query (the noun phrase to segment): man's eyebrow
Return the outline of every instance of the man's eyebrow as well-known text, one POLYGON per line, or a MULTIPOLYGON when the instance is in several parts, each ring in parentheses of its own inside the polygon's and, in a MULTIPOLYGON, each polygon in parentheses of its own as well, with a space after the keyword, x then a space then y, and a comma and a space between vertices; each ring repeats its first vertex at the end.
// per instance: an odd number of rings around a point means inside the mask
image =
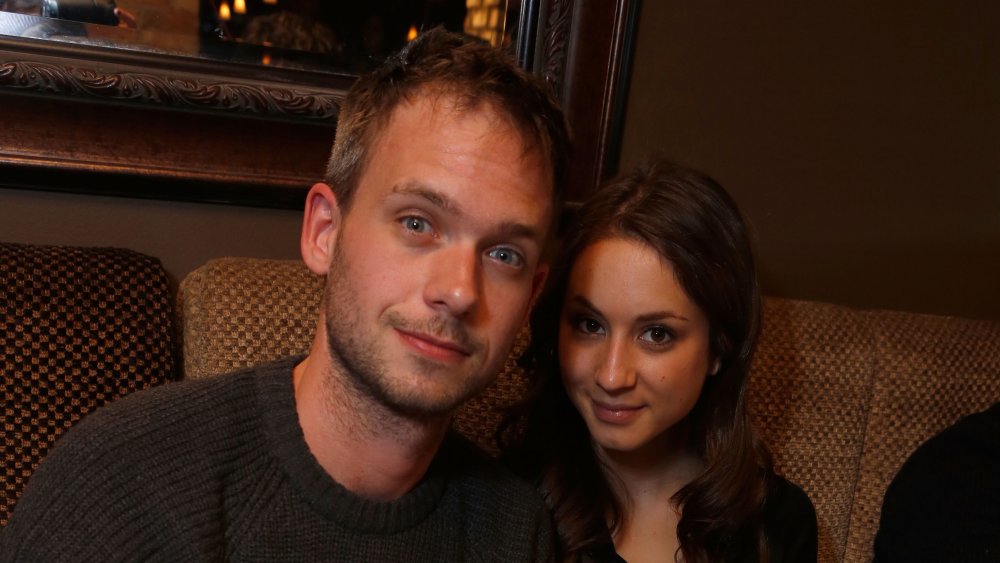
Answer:
MULTIPOLYGON (((463 217, 463 212, 461 208, 454 200, 426 185, 416 181, 409 181, 395 185, 390 193, 390 197, 394 195, 414 196, 424 199, 433 205, 454 216, 463 217)), ((500 224, 497 230, 497 235, 501 238, 524 238, 535 240, 541 236, 538 230, 528 225, 514 221, 507 221, 500 224)))
POLYGON ((538 230, 524 224, 515 222, 503 222, 497 231, 501 238, 508 239, 523 238, 533 240, 539 239, 541 235, 538 230))
POLYGON ((390 195, 407 195, 419 197, 427 201, 433 205, 453 215, 460 216, 463 214, 462 209, 453 200, 424 184, 414 181, 408 181, 394 186, 390 195))

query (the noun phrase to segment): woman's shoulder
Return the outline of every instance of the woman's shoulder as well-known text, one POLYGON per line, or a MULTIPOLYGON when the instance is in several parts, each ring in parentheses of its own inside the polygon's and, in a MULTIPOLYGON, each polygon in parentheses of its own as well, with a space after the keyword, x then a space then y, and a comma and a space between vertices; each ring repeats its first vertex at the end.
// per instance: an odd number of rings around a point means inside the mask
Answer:
POLYGON ((816 561, 817 539, 817 525, 815 509, 808 495, 797 485, 780 476, 775 475, 769 486, 763 510, 764 527, 771 549, 771 561, 776 563, 787 562, 812 562, 816 561))
POLYGON ((769 485, 764 507, 765 520, 772 516, 780 517, 789 516, 800 516, 811 515, 815 520, 815 510, 809 496, 796 484, 779 475, 774 475, 769 485))

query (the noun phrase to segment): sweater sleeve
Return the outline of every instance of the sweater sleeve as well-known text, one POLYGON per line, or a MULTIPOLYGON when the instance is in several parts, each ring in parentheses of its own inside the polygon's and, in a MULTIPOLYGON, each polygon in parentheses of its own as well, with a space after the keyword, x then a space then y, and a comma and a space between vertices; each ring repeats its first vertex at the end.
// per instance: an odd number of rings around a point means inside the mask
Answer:
MULTIPOLYGON (((95 421, 84 420, 65 435, 33 475, 0 539, 0 561, 145 561, 161 559, 164 543, 171 534, 169 520, 159 509, 158 492, 148 487, 158 477, 147 473, 120 441, 121 433, 96 433, 102 427, 114 426, 117 417, 95 412, 95 421)), ((179 547, 182 551, 174 551, 175 560, 193 559, 182 554, 189 547, 179 547)))
POLYGON ((205 409, 197 399, 180 402, 160 400, 175 395, 179 384, 133 394, 90 414, 61 437, 39 468, 34 472, 0 538, 0 561, 188 561, 214 557, 223 550, 216 528, 222 521, 217 482, 208 457, 218 444, 200 443, 195 426, 205 426, 196 413, 205 409))

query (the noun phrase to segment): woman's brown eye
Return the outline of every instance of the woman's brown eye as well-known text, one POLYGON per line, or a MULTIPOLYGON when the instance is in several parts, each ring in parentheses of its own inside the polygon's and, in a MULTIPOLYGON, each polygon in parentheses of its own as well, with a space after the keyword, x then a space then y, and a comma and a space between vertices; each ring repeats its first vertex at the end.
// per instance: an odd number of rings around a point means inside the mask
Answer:
POLYGON ((666 327, 651 327, 644 331, 640 338, 654 344, 664 344, 670 341, 674 337, 666 327))

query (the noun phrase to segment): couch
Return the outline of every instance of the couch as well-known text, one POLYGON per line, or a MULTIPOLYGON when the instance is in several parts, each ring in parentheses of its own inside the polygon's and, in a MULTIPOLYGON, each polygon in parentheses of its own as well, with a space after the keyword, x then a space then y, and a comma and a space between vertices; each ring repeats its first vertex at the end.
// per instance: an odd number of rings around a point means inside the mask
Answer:
MULTIPOLYGON (((157 259, 121 249, 88 249, 0 244, 0 318, 4 319, 3 347, 5 504, 0 519, 2 525, 27 479, 54 440, 85 413, 126 393, 184 377, 204 377, 306 350, 312 337, 323 282, 298 262, 237 258, 214 260, 188 275, 180 285, 176 303, 181 346, 175 342, 173 307, 168 279, 157 259), (178 346, 183 352, 182 369, 174 364, 178 346)), ((778 471, 803 486, 816 506, 820 527, 819 562, 868 562, 884 489, 908 455, 924 440, 961 417, 1000 400, 1000 322, 883 311, 864 311, 825 303, 767 298, 764 309, 764 331, 751 378, 750 404, 754 419, 774 452, 778 471)), ((525 384, 512 360, 487 392, 464 405, 456 417, 456 427, 488 451, 497 452, 492 430, 499 419, 498 409, 518 398, 525 384)), ((525 345, 523 334, 515 347, 525 345)))
POLYGON ((114 248, 90 248, 0 243, 0 371, 3 387, 3 456, 4 492, 0 513, 0 526, 5 525, 27 481, 56 439, 85 414, 128 393, 179 378, 173 291, 160 260, 133 251, 114 248))
MULTIPOLYGON (((1000 322, 883 311, 859 310, 825 303, 769 298, 764 303, 764 332, 751 377, 750 404, 754 419, 773 450, 778 471, 802 486, 816 505, 819 525, 819 562, 869 562, 883 493, 904 460, 923 441, 956 420, 1000 400, 1000 322)), ((297 262, 238 258, 214 260, 188 275, 180 284, 179 303, 185 377, 204 377, 306 350, 313 334, 323 281, 297 262)), ((467 403, 455 418, 457 428, 489 451, 496 452, 492 429, 498 420, 497 409, 515 399, 524 388, 523 378, 510 361, 496 383, 481 396, 467 403)))

